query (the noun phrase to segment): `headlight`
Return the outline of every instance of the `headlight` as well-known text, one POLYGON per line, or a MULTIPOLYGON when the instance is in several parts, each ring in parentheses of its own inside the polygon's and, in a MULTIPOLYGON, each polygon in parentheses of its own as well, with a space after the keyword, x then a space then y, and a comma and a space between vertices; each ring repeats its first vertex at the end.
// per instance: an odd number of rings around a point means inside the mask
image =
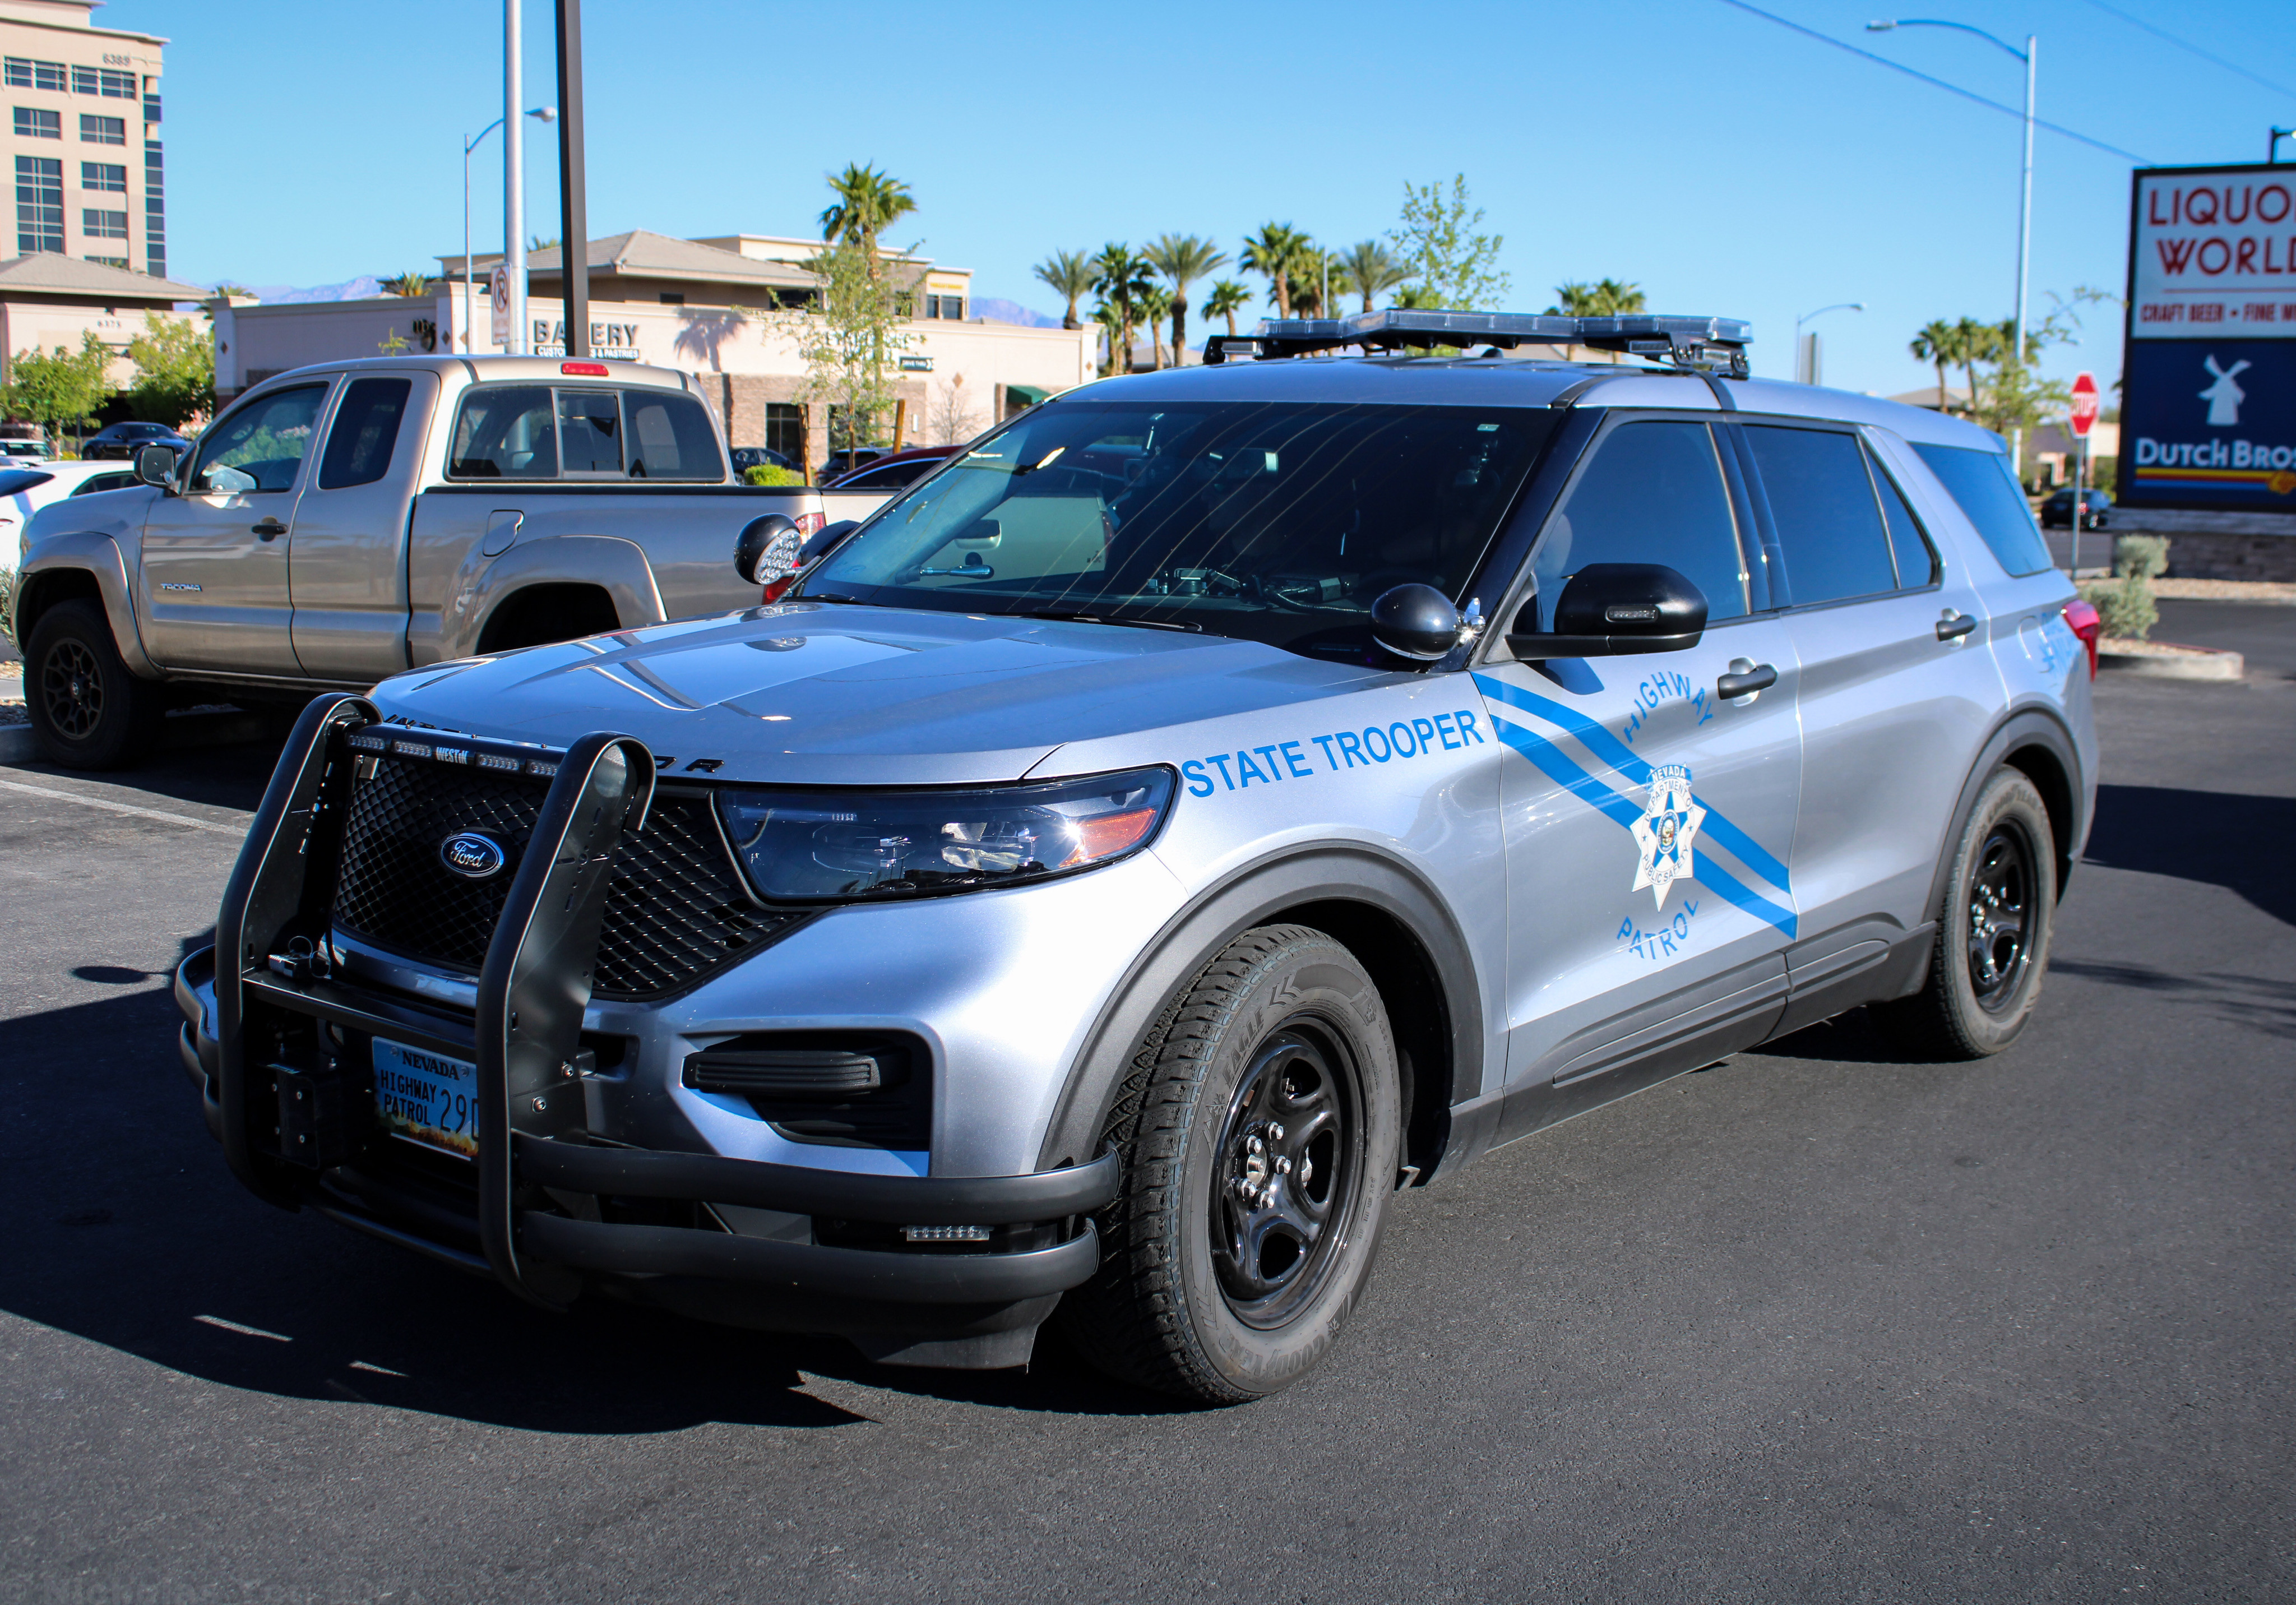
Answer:
POLYGON ((1175 791, 1171 771, 1152 768, 1093 777, 967 790, 840 793, 815 790, 726 788, 718 793, 721 817, 752 887, 767 900, 808 902, 902 897, 1024 883, 1113 862, 1149 842, 1175 791))

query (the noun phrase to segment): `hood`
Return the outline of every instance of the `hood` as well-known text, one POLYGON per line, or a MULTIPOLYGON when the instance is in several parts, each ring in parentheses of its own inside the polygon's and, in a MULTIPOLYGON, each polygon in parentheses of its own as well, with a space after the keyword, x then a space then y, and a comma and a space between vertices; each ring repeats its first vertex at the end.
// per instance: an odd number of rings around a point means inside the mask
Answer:
POLYGON ((800 602, 434 666, 397 676, 376 688, 373 700, 395 722, 562 749, 591 732, 611 731, 643 740, 674 774, 707 762, 713 778, 791 783, 961 783, 1020 779, 1046 765, 1062 746, 1338 694, 1390 676, 1359 666, 1316 662, 1259 643, 1159 630, 800 602))

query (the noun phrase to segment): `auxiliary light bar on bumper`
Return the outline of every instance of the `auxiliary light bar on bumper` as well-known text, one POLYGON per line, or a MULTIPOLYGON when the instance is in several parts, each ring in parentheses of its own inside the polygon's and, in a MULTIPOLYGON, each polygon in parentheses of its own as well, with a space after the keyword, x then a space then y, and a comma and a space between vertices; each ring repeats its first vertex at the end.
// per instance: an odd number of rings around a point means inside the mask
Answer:
POLYGON ((186 1018, 177 1046, 234 1173, 256 1194, 290 1209, 308 1206, 344 1224, 495 1278, 536 1303, 560 1308, 593 1279, 635 1287, 736 1283, 751 1307, 793 1294, 786 1314, 746 1322, 814 1331, 996 1331, 996 1308, 1043 1301, 1091 1277, 1099 1245, 1089 1215, 1116 1195, 1117 1156, 1036 1175, 963 1179, 865 1174, 617 1145, 588 1133, 574 1069, 613 859, 624 834, 644 830, 655 765, 635 739, 603 733, 584 738, 560 757, 488 949, 472 1013, 350 982, 322 962, 356 759, 348 737, 377 721, 372 704, 344 695, 308 708, 283 753, 226 891, 215 949, 194 953, 178 967, 174 994, 186 1018), (360 1159, 381 1137, 359 1045, 379 1039, 476 1063, 475 1208, 441 1208, 437 1193, 403 1196, 360 1159), (870 1226, 999 1228, 1010 1251, 897 1251, 618 1219, 659 1203, 749 1208, 870 1226))

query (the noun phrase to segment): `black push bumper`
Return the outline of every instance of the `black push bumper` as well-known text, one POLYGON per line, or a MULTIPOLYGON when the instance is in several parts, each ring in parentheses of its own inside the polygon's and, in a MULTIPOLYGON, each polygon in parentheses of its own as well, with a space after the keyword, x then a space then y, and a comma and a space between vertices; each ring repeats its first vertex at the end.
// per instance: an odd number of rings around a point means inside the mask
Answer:
POLYGON ((226 892, 215 949, 192 954, 176 971, 180 1054, 235 1175, 260 1197, 290 1208, 310 1207, 346 1224, 496 1279, 537 1303, 560 1307, 587 1284, 757 1327, 876 1335, 865 1350, 930 1363, 1008 1363, 1059 1293, 1090 1278, 1099 1261, 1091 1214, 1115 1196, 1117 1158, 1030 1175, 959 1179, 861 1174, 616 1145, 587 1131, 575 1062, 611 861, 623 831, 643 830, 654 766, 641 745, 611 734, 587 737, 562 757, 495 929, 470 1014, 358 985, 328 973, 328 914, 357 751, 392 734, 358 698, 313 703, 289 741, 226 892), (474 1161, 425 1154, 411 1172, 406 1145, 381 1131, 367 1069, 377 1037, 476 1063, 479 1107, 474 1161), (983 1242, 906 1244, 901 1227, 984 1227, 983 1242), (726 1227, 743 1211, 771 1211, 781 1224, 769 1236, 726 1227))

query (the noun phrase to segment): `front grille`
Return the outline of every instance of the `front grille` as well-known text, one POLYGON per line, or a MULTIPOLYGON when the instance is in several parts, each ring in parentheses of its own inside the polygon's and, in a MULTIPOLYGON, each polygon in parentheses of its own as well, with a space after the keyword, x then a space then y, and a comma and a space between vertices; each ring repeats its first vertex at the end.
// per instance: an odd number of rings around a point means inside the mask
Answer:
MULTIPOLYGON (((543 779, 388 756, 359 758, 332 917, 344 929, 385 948, 448 970, 478 973, 549 784, 543 779), (482 832, 504 848, 506 867, 486 880, 472 880, 448 872, 438 857, 440 841, 464 831, 482 832)), ((717 826, 707 793, 657 790, 643 831, 625 838, 617 855, 597 954, 594 995, 631 1001, 656 997, 686 987, 750 951, 804 916, 759 908, 748 899, 717 826)))

